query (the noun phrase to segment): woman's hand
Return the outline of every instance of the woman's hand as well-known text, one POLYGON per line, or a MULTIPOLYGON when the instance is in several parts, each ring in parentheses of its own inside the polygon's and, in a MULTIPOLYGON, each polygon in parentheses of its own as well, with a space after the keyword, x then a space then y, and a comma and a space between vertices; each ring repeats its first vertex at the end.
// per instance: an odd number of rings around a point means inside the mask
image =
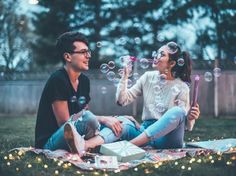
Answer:
POLYGON ((199 104, 195 104, 197 105, 192 107, 191 108, 188 115, 188 120, 197 120, 199 117, 200 113, 199 104))
POLYGON ((140 129, 140 125, 138 121, 132 116, 123 116, 133 122, 135 125, 136 129, 140 129))
POLYGON ((112 116, 104 116, 104 123, 108 128, 112 129, 112 131, 116 134, 114 135, 119 136, 121 134, 122 130, 122 121, 121 121, 116 118, 112 116))

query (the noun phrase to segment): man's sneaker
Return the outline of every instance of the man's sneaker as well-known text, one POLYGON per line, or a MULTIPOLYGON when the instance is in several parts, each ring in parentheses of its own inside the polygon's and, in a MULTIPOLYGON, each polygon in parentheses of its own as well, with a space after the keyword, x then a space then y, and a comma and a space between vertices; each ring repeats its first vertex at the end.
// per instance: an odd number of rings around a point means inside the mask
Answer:
POLYGON ((77 131, 75 127, 72 123, 67 122, 64 127, 64 137, 69 147, 71 152, 73 153, 77 153, 82 157, 85 152, 85 143, 84 139, 77 131))

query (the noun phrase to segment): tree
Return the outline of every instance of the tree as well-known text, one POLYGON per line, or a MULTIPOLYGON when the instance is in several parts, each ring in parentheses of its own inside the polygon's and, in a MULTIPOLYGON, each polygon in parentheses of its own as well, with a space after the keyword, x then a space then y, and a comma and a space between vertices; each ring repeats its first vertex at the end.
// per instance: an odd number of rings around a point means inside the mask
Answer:
POLYGON ((27 69, 28 59, 29 52, 27 48, 27 36, 26 34, 28 30, 27 21, 27 17, 24 15, 20 15, 16 13, 18 3, 12 0, 8 0, 10 1, 0 1, 0 10, 1 12, 0 21, 2 25, 0 25, 0 57, 2 61, 0 64, 4 65, 3 66, 3 71, 8 73, 17 70, 23 70, 27 69))
POLYGON ((60 62, 60 61, 55 51, 55 42, 57 37, 61 34, 70 30, 70 16, 74 11, 75 0, 61 0, 55 1, 39 0, 39 6, 44 9, 43 10, 39 12, 35 12, 36 18, 33 22, 35 29, 34 31, 36 35, 36 39, 32 42, 32 48, 34 52, 33 59, 34 57, 34 62, 41 66, 44 66, 48 64, 56 64, 60 62))

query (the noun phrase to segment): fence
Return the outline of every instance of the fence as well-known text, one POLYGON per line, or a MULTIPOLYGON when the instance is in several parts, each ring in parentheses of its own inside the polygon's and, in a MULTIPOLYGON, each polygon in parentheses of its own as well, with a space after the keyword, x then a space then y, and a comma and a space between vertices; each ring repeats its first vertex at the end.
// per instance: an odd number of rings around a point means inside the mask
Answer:
MULTIPOLYGON (((40 97, 45 84, 46 80, 25 80, 19 81, 0 81, 0 113, 4 115, 17 115, 36 114, 40 97)), ((90 108, 95 114, 102 115, 125 114, 134 115, 138 114, 139 116, 142 112, 142 99, 141 97, 135 102, 125 107, 118 106, 115 102, 115 94, 116 88, 111 82, 106 79, 102 79, 97 76, 93 76, 91 80, 91 97, 90 108)), ((218 87, 218 106, 219 116, 232 116, 236 115, 236 71, 224 71, 221 75, 218 80, 219 84, 218 87)), ((200 105, 202 115, 214 116, 214 81, 206 82, 204 79, 204 71, 197 71, 193 74, 199 74, 201 78, 200 87, 199 97, 198 101, 200 105)))

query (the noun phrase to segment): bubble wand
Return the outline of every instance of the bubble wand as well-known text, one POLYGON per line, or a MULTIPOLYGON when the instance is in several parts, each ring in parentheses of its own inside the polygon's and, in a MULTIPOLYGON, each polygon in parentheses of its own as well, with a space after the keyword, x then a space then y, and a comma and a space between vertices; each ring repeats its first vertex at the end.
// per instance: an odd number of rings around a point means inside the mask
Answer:
POLYGON ((192 106, 191 104, 192 107, 196 106, 197 102, 198 94, 199 86, 200 76, 198 75, 196 75, 194 79, 194 86, 193 95, 192 106))

